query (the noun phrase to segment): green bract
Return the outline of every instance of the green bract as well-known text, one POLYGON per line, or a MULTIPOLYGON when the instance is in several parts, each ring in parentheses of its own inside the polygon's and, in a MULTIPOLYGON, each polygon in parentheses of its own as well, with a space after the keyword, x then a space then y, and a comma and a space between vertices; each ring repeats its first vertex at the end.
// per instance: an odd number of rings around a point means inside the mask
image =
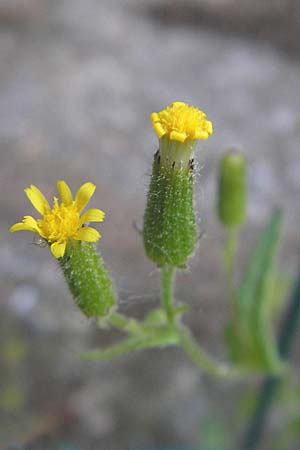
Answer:
POLYGON ((182 267, 195 250, 197 242, 197 231, 195 215, 193 205, 193 171, 192 162, 185 167, 177 169, 175 164, 167 166, 162 166, 159 152, 157 152, 154 157, 153 167, 144 218, 144 223, 143 234, 145 251, 148 257, 160 266, 169 265, 175 267, 182 267))
POLYGON ((64 255, 59 261, 70 290, 75 300, 77 305, 84 314, 88 317, 99 317, 107 315, 115 303, 115 294, 111 279, 100 256, 97 252, 94 244, 83 242, 73 241, 68 244, 64 255))

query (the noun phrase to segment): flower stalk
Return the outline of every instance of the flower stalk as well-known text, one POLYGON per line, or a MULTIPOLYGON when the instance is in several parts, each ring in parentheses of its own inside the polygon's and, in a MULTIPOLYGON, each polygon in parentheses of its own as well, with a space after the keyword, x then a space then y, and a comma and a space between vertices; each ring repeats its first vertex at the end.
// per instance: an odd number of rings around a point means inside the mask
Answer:
POLYGON ((173 323, 175 314, 173 303, 173 288, 175 271, 174 267, 165 265, 161 269, 161 276, 162 298, 162 303, 166 313, 169 323, 173 323))

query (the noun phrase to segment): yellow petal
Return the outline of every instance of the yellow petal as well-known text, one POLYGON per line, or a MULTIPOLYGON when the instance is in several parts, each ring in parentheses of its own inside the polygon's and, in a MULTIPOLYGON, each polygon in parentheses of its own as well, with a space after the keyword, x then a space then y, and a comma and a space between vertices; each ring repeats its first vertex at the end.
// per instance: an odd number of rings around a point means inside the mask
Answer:
POLYGON ((9 231, 12 232, 23 230, 35 232, 39 233, 39 229, 36 221, 33 217, 29 216, 24 216, 23 221, 19 223, 17 223, 10 227, 9 231))
POLYGON ((96 188, 96 187, 93 183, 89 182, 87 182, 82 185, 79 189, 76 195, 75 201, 78 211, 81 212, 87 204, 94 193, 96 188))
POLYGON ((67 206, 71 204, 73 201, 73 199, 71 191, 69 187, 65 181, 61 180, 59 181, 57 181, 57 188, 61 198, 61 202, 67 206))
POLYGON ((208 139, 209 135, 209 133, 205 130, 199 130, 199 131, 195 133, 195 138, 198 139, 204 139, 202 140, 208 139))
POLYGON ((187 136, 188 135, 184 132, 178 132, 174 130, 170 132, 170 138, 171 140, 175 140, 180 142, 184 142, 186 140, 187 136))
POLYGON ((159 114, 155 112, 154 112, 150 114, 150 117, 153 123, 158 122, 160 121, 159 114))
POLYGON ((161 124, 162 123, 157 122, 155 123, 153 123, 153 127, 159 138, 160 138, 166 134, 166 130, 164 128, 161 124))
POLYGON ((186 107, 186 103, 184 102, 178 101, 174 101, 173 103, 172 101, 171 107, 180 108, 184 108, 186 107))
POLYGON ((66 246, 66 241, 62 241, 64 242, 54 242, 51 246, 50 248, 52 253, 55 258, 59 258, 63 256, 65 252, 66 246))
POLYGON ((207 121, 206 124, 207 132, 210 134, 214 133, 213 132, 213 126, 211 121, 207 121))
POLYGON ((22 222, 18 223, 17 223, 13 225, 9 228, 9 231, 13 233, 13 232, 22 230, 29 231, 34 231, 25 224, 22 222))
POLYGON ((91 227, 84 227, 80 229, 73 238, 76 240, 84 241, 89 242, 96 242, 101 236, 99 232, 95 229, 91 227))
POLYGON ((80 223, 81 225, 86 222, 102 222, 105 216, 105 214, 102 210, 94 208, 92 208, 88 210, 81 216, 80 221, 80 223))
POLYGON ((31 186, 25 189, 25 193, 32 204, 41 215, 44 215, 46 211, 50 209, 49 203, 41 192, 36 186, 32 185, 31 186))

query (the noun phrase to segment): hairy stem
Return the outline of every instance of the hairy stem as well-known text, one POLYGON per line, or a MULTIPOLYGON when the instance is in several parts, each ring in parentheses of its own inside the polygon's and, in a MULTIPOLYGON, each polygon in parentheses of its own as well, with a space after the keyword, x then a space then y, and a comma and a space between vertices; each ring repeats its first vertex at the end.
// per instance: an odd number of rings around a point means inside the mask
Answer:
POLYGON ((162 303, 166 313, 169 323, 173 323, 174 319, 173 296, 173 284, 175 272, 175 268, 168 265, 166 265, 161 268, 161 287, 162 303))

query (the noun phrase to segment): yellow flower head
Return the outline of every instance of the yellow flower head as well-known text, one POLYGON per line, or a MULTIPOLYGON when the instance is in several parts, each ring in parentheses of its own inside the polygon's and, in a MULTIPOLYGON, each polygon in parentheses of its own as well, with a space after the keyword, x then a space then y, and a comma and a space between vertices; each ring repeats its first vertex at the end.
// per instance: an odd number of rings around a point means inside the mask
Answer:
POLYGON ((189 140, 206 139, 213 133, 212 123, 206 119, 206 114, 200 110, 183 102, 176 101, 158 113, 154 112, 151 114, 151 118, 154 130, 159 138, 166 136, 171 140, 182 142, 189 140))
POLYGON ((96 187, 91 181, 84 184, 79 188, 74 201, 69 187, 65 181, 57 181, 57 187, 61 200, 60 204, 55 196, 52 209, 47 200, 38 188, 33 185, 25 189, 25 193, 32 204, 43 217, 37 220, 30 216, 24 216, 23 221, 15 224, 10 228, 10 232, 14 232, 20 230, 28 230, 37 233, 49 243, 52 253, 55 258, 59 258, 63 256, 65 252, 68 240, 72 239, 80 241, 95 242, 101 237, 100 233, 94 228, 87 226, 83 226, 85 222, 102 222, 104 218, 105 214, 102 210, 93 208, 88 210, 80 217, 80 214, 87 204, 94 193, 96 187))

